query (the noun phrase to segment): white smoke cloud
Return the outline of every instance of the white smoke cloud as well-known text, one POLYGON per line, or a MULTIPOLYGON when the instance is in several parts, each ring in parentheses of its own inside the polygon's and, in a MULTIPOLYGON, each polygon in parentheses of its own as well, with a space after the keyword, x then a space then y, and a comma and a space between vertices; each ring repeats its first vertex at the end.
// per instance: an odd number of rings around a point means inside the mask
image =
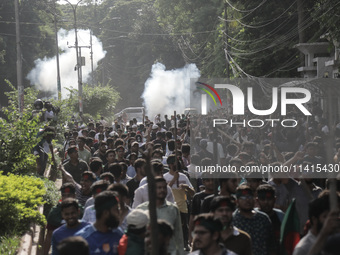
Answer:
MULTIPOLYGON (((58 41, 60 52, 59 56, 61 84, 62 90, 62 96, 65 97, 68 93, 67 88, 74 88, 78 89, 78 80, 77 71, 75 71, 76 61, 76 53, 75 48, 69 48, 69 46, 74 46, 75 38, 75 30, 67 31, 61 28, 58 33, 58 41)), ((27 79, 40 90, 45 91, 55 91, 57 95, 57 73, 56 58, 55 56, 51 58, 37 59, 35 62, 35 68, 31 70, 27 76, 27 79)), ((93 52, 93 62, 94 70, 96 69, 100 60, 105 57, 106 51, 103 50, 102 44, 96 36, 92 36, 93 52)), ((91 71, 90 48, 81 48, 81 54, 85 59, 86 65, 82 67, 82 77, 83 83, 87 81, 90 76, 91 71)), ((90 30, 77 30, 78 36, 78 46, 90 46, 90 30)))
POLYGON ((185 108, 189 107, 190 99, 190 78, 198 79, 200 76, 200 72, 195 64, 189 64, 180 69, 166 70, 166 67, 162 63, 157 63, 152 66, 150 77, 145 83, 145 87, 142 96, 147 115, 152 119, 157 113, 173 115, 174 111, 180 114, 183 113, 185 108))

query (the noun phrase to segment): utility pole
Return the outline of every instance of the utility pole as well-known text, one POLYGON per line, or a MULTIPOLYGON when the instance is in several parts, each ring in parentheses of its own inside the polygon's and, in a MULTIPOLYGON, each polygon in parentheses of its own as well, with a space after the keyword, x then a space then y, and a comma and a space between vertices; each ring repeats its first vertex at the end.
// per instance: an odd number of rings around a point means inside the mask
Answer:
POLYGON ((24 90, 22 76, 22 62, 21 41, 20 29, 19 12, 19 2, 18 0, 14 0, 15 11, 16 27, 16 39, 17 59, 16 65, 17 69, 17 78, 18 98, 18 105, 20 114, 22 115, 24 106, 24 90))
POLYGON ((91 75, 92 85, 94 88, 95 84, 94 75, 93 60, 93 51, 92 36, 92 30, 90 30, 90 51, 91 67, 91 75))
POLYGON ((72 8, 74 16, 74 21, 75 37, 75 41, 76 57, 77 61, 76 64, 76 68, 78 76, 78 94, 79 108, 79 112, 81 116, 83 112, 82 93, 82 86, 81 67, 81 60, 79 57, 77 32, 77 24, 76 13, 76 9, 79 3, 83 1, 81 0, 79 0, 76 5, 72 5, 68 0, 65 0, 72 8))
POLYGON ((56 49, 56 53, 57 71, 57 83, 58 99, 60 102, 61 98, 61 85, 60 72, 59 55, 58 37, 57 25, 56 8, 56 1, 54 1, 54 25, 55 31, 56 49))

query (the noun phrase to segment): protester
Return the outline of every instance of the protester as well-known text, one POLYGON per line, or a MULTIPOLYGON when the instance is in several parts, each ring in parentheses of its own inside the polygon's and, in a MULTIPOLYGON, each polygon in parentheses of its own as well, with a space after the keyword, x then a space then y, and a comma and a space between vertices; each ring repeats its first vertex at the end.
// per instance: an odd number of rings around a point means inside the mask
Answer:
POLYGON ((96 220, 92 226, 92 224, 87 226, 75 234, 82 237, 88 242, 90 250, 90 255, 118 255, 118 247, 119 241, 123 234, 118 228, 119 224, 120 212, 119 201, 118 201, 116 193, 111 191, 104 191, 97 196, 95 200, 96 220))
POLYGON ((67 223, 63 225, 54 231, 52 237, 52 255, 59 255, 57 248, 58 244, 64 239, 68 237, 72 236, 81 229, 88 225, 88 223, 86 222, 81 222, 78 220, 80 215, 80 211, 78 203, 74 198, 66 198, 68 199, 63 200, 61 204, 61 211, 62 217, 65 221, 67 223))

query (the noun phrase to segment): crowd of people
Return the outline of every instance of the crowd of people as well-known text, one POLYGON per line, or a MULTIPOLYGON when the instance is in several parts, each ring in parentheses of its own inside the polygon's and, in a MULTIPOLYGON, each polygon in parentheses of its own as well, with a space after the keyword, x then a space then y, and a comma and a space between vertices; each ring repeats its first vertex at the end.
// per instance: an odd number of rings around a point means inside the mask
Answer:
MULTIPOLYGON (((314 120, 292 115, 300 122, 297 128, 285 128, 281 126, 258 128, 239 126, 226 126, 222 132, 214 131, 208 120, 213 117, 181 115, 161 118, 159 113, 151 120, 146 117, 143 125, 132 119, 127 126, 118 120, 111 126, 104 120, 82 124, 76 123, 65 135, 64 150, 59 153, 63 162, 58 168, 62 173, 61 202, 50 211, 47 220, 47 235, 44 247, 45 255, 52 248, 52 254, 94 254, 150 254, 153 243, 157 242, 160 254, 195 254, 208 255, 219 254, 258 255, 291 254, 295 255, 320 254, 338 254, 337 244, 340 240, 339 210, 332 209, 327 180, 306 175, 288 173, 278 178, 269 174, 259 176, 252 173, 222 175, 196 171, 198 166, 208 166, 216 163, 222 166, 230 165, 239 170, 242 166, 265 165, 294 166, 303 167, 326 163, 326 143, 330 138, 330 129, 320 114, 314 120), (155 193, 157 218, 158 240, 151 240, 149 201, 148 172, 152 173, 155 193), (283 229, 286 213, 293 204, 297 214, 297 237, 294 244, 287 246, 283 229)), ((44 138, 34 152, 37 156, 41 150, 48 152, 55 130, 48 126, 42 134, 44 138)), ((340 164, 340 144, 336 127, 334 127, 332 164, 340 164)), ((38 173, 44 172, 45 165, 42 158, 37 158, 38 173)), ((225 118, 223 111, 216 111, 215 116, 225 118)))

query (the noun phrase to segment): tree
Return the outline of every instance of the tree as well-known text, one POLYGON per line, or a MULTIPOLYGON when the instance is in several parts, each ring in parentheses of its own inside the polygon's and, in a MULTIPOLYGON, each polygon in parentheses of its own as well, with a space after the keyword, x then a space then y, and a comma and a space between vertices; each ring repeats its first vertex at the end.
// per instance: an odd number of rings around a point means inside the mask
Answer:
MULTIPOLYGON (((120 98, 119 94, 116 89, 108 85, 102 86, 92 87, 86 84, 83 87, 83 112, 89 114, 94 119, 99 119, 101 116, 106 117, 112 117, 114 114, 114 110, 116 105, 120 98)), ((75 112, 79 112, 78 94, 78 90, 74 89, 70 89, 70 95, 68 99, 65 99, 66 105, 68 105, 73 113, 75 112)), ((70 114, 68 117, 71 118, 70 114)))

